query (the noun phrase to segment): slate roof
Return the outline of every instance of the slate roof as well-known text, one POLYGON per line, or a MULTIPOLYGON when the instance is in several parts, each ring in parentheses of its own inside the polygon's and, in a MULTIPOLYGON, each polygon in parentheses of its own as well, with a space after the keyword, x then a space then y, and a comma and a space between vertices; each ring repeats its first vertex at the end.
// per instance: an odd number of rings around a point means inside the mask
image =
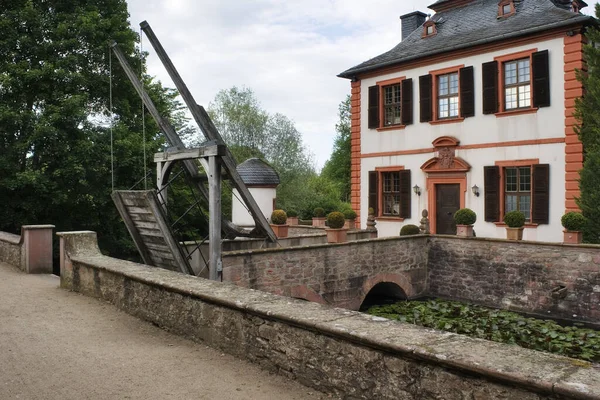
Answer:
POLYGON ((265 162, 257 158, 250 158, 237 166, 237 170, 245 184, 249 186, 272 186, 277 185, 281 182, 279 176, 273 168, 265 162))
MULTIPOLYGON (((355 75, 388 66, 415 60, 425 57, 483 44, 531 34, 555 28, 584 23, 590 23, 597 21, 592 17, 575 13, 558 6, 551 0, 515 0, 516 14, 506 18, 497 18, 498 8, 498 0, 475 0, 464 6, 436 13, 431 19, 436 23, 437 34, 432 37, 422 38, 422 28, 418 28, 391 50, 347 70, 337 76, 352 79, 355 75)), ((450 0, 440 0, 434 4, 444 3, 450 0)))

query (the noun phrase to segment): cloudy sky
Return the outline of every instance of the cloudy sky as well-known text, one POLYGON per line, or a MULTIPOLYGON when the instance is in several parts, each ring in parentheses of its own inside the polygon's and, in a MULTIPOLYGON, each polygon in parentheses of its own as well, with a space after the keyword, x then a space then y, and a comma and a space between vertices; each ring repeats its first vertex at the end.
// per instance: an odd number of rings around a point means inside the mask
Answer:
MULTIPOLYGON (((350 81, 336 77, 342 71, 392 48, 401 40, 399 16, 416 10, 432 13, 427 7, 434 0, 145 0, 127 0, 133 29, 139 29, 140 21, 147 20, 173 61, 198 103, 206 107, 219 90, 237 86, 249 87, 254 91, 263 108, 270 113, 279 112, 292 119, 303 136, 305 145, 315 157, 316 167, 321 168, 331 153, 339 104, 350 91, 350 81)), ((149 51, 148 72, 170 87, 174 86, 145 37, 144 50, 149 51)))

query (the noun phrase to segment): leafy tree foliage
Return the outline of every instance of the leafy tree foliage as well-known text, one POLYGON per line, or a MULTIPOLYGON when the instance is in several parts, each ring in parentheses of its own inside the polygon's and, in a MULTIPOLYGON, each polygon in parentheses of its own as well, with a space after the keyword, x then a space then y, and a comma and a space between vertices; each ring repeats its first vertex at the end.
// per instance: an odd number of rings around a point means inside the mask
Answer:
MULTIPOLYGON (((303 145, 302 136, 290 119, 280 113, 270 114, 262 108, 253 91, 249 88, 234 87, 220 91, 209 105, 208 112, 219 131, 230 148, 238 163, 253 157, 261 158, 271 164, 280 176, 281 183, 278 189, 278 207, 286 209, 292 208, 301 209, 301 205, 304 201, 304 196, 311 196, 304 191, 307 187, 306 182, 316 176, 311 157, 303 145)), ((223 195, 223 210, 230 213, 230 192, 226 191, 223 195)))
MULTIPOLYGON (((600 116, 600 49, 593 44, 600 43, 600 31, 596 28, 589 28, 586 35, 589 42, 584 49, 585 56, 588 66, 588 73, 579 72, 578 77, 583 84, 585 91, 585 97, 576 100, 576 116, 580 122, 577 132, 584 149, 584 161, 583 168, 580 172, 580 186, 581 194, 577 202, 587 220, 587 224, 584 229, 584 241, 590 243, 600 243, 600 116)), ((596 17, 600 17, 600 4, 596 4, 596 17)))
MULTIPOLYGON (((150 118, 146 118, 147 126, 146 143, 142 134, 141 102, 119 65, 113 65, 113 117, 109 119, 109 42, 116 40, 135 70, 141 70, 140 54, 135 47, 137 35, 129 26, 125 0, 60 0, 54 1, 12 0, 3 2, 0 10, 0 133, 0 230, 17 232, 23 224, 52 223, 59 230, 91 229, 98 232, 101 248, 108 253, 119 256, 128 256, 133 247, 110 197, 112 183, 109 126, 113 127, 115 166, 114 176, 115 188, 129 188, 145 174, 143 153, 146 146, 147 166, 152 171, 152 156, 162 145, 157 128, 150 118)), ((145 85, 163 115, 173 115, 176 123, 183 123, 183 115, 172 91, 144 76, 145 85)))
POLYGON ((321 174, 321 176, 330 180, 339 186, 342 201, 349 201, 350 196, 351 170, 351 104, 350 95, 348 95, 345 100, 340 103, 338 113, 339 121, 336 125, 336 130, 337 134, 335 139, 332 153, 330 159, 326 162, 321 174))

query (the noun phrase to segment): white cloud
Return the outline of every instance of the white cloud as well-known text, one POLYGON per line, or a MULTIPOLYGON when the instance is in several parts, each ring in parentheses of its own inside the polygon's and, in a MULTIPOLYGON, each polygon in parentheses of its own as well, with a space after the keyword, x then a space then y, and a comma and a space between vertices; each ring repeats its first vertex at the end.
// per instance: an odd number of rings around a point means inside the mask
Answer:
MULTIPOLYGON (((297 128, 304 134, 304 142, 316 158, 317 163, 320 168, 330 155, 334 136, 338 105, 351 90, 347 80, 336 77, 342 71, 391 48, 400 41, 400 15, 418 9, 424 11, 428 3, 423 1, 376 0, 368 2, 353 0, 255 0, 251 1, 229 0, 129 0, 130 21, 135 30, 144 19, 148 21, 199 104, 206 107, 219 90, 228 88, 234 85, 251 87, 264 108, 271 113, 280 112, 295 121, 297 128)), ((150 53, 148 66, 150 74, 155 76, 168 86, 174 86, 146 39, 143 48, 150 53)))

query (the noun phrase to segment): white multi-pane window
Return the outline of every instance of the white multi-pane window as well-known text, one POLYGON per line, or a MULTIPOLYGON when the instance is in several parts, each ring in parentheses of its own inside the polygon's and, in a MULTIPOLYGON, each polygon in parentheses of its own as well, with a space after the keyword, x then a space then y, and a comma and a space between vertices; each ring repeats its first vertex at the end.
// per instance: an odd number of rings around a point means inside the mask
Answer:
POLYGON ((399 216, 400 212, 400 174, 397 172, 382 172, 383 184, 383 215, 399 216))
POLYGON ((384 126, 395 125, 401 124, 401 84, 393 84, 395 85, 384 86, 384 126))
POLYGON ((450 73, 452 74, 440 75, 438 78, 438 119, 458 117, 459 113, 459 80, 458 73, 450 73))
POLYGON ((507 110, 519 108, 527 108, 531 106, 531 95, 530 72, 530 60, 528 58, 504 63, 505 102, 505 109, 507 110))
POLYGON ((505 213, 516 210, 521 211, 528 222, 530 220, 531 200, 531 167, 527 166, 528 167, 515 167, 505 168, 504 172, 505 178, 505 213))

